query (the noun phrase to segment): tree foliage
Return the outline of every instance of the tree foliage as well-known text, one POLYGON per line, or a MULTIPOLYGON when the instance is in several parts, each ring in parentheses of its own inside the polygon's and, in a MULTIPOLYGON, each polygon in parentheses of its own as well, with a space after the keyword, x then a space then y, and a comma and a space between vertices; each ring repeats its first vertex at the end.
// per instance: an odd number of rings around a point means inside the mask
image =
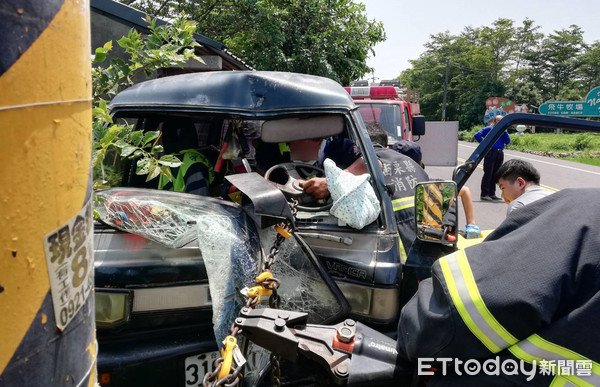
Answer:
POLYGON ((145 0, 121 0, 150 14, 163 17, 172 17, 182 12, 186 13, 201 26, 199 33, 223 43, 234 53, 258 70, 290 71, 329 77, 343 84, 362 77, 372 70, 366 63, 367 57, 376 43, 386 40, 382 23, 367 19, 364 5, 353 0, 249 0, 227 1, 208 0, 188 1, 165 0, 160 2, 145 0))
POLYGON ((162 174, 171 179, 170 167, 180 166, 181 162, 174 155, 162 155, 163 148, 159 143, 160 132, 156 131, 146 132, 134 129, 133 125, 119 125, 114 123, 107 109, 107 100, 111 99, 120 91, 126 87, 131 86, 140 75, 152 76, 158 68, 181 66, 190 59, 201 60, 193 51, 199 45, 194 39, 196 24, 182 15, 170 25, 156 25, 156 20, 147 18, 150 34, 143 35, 133 29, 116 43, 126 52, 126 60, 113 56, 106 65, 106 61, 113 46, 111 41, 96 49, 93 59, 92 80, 93 107, 92 111, 93 127, 93 144, 92 163, 94 170, 94 187, 101 187, 111 183, 110 174, 105 169, 104 160, 109 155, 138 159, 136 174, 147 175, 148 181, 162 174))
POLYGON ((469 26, 456 36, 447 32, 431 35, 420 58, 411 61, 412 68, 404 71, 398 77, 405 86, 421 93, 421 112, 430 120, 438 120, 441 116, 445 67, 447 60, 449 65, 446 117, 450 120, 459 120, 461 128, 467 129, 481 123, 486 99, 492 96, 504 96, 518 103, 524 103, 535 109, 546 100, 581 100, 590 89, 600 84, 600 43, 586 44, 583 39, 583 30, 574 24, 565 29, 557 30, 546 36, 539 32, 540 28, 531 19, 525 19, 519 26, 509 19, 500 18, 493 22, 491 26, 475 27, 469 26))

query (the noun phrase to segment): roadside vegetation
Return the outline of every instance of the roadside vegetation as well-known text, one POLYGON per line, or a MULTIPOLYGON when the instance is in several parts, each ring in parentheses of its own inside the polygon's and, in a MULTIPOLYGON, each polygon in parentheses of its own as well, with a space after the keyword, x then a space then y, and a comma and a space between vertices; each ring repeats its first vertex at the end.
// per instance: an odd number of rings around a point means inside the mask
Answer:
POLYGON ((368 18, 365 5, 356 0, 286 0, 249 0, 227 1, 204 0, 192 1, 168 0, 157 1, 139 0, 118 0, 150 15, 170 20, 184 13, 198 25, 197 33, 225 44, 229 50, 257 70, 297 72, 327 77, 346 85, 372 71, 367 64, 367 59, 376 44, 386 40, 383 23, 368 18))
POLYGON ((122 159, 138 159, 136 175, 146 175, 148 181, 164 174, 170 181, 172 177, 170 167, 177 167, 182 163, 175 155, 163 154, 163 148, 160 144, 160 133, 156 131, 135 130, 133 125, 123 125, 113 122, 107 108, 110 101, 120 91, 134 84, 141 76, 152 77, 157 69, 168 67, 182 67, 188 60, 192 59, 202 62, 201 58, 196 55, 194 49, 200 45, 194 40, 197 25, 183 14, 169 24, 156 26, 156 19, 146 18, 150 33, 143 35, 133 29, 116 42, 124 51, 124 59, 109 55, 113 47, 112 40, 100 47, 96 48, 92 60, 92 79, 93 101, 92 117, 93 123, 93 140, 92 163, 94 175, 94 188, 103 188, 120 184, 121 176, 115 168, 122 159))
POLYGON ((447 31, 431 35, 423 53, 417 59, 411 60, 412 68, 403 71, 399 77, 403 85, 420 93, 421 111, 428 120, 439 120, 441 116, 445 74, 448 73, 446 120, 459 122, 462 130, 481 123, 486 109, 485 100, 490 97, 505 97, 517 104, 527 104, 532 112, 536 112, 536 107, 547 101, 582 101, 590 90, 600 84, 600 41, 585 42, 582 28, 575 25, 563 25, 549 34, 542 33, 539 25, 527 18, 520 23, 500 17, 489 26, 467 26, 457 35, 447 31))
MULTIPOLYGON (((591 165, 600 166, 600 133, 580 133, 564 131, 562 134, 550 133, 526 133, 521 136, 517 133, 510 133, 511 142, 506 149, 573 161, 591 165)), ((473 135, 484 126, 476 126, 471 131, 459 131, 459 140, 472 142, 476 142, 473 135)))

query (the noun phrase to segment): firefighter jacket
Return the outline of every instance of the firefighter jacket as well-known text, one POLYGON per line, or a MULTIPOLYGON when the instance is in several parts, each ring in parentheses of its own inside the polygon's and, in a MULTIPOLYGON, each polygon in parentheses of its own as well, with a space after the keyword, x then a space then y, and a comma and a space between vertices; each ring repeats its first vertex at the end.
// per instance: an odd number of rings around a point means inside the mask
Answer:
POLYGON ((501 225, 481 243, 440 258, 432 267, 432 278, 422 281, 416 294, 402 310, 398 330, 399 361, 406 360, 417 364, 432 363, 437 370, 427 386, 510 386, 514 385, 565 386, 600 386, 600 248, 600 189, 566 189, 527 205, 509 215, 501 225), (456 367, 457 359, 463 362, 470 361, 471 373, 488 359, 488 371, 482 370, 471 376, 465 367, 456 367), (536 366, 532 375, 520 371, 531 369, 535 361, 536 366), (499 372, 493 372, 494 362, 500 366, 499 372))
POLYGON ((407 254, 416 236, 415 225, 414 199, 415 187, 417 183, 429 180, 427 173, 413 160, 409 157, 389 148, 384 148, 377 144, 374 144, 375 153, 382 164, 382 170, 386 185, 392 189, 391 199, 400 238, 400 252, 402 264, 406 262, 407 254))
POLYGON ((183 156, 181 165, 177 168, 173 170, 173 178, 171 182, 165 175, 160 175, 159 182, 159 189, 170 190, 177 192, 183 192, 196 194, 205 196, 209 194, 209 186, 214 179, 214 168, 206 156, 194 149, 188 149, 176 154, 180 157, 183 156))

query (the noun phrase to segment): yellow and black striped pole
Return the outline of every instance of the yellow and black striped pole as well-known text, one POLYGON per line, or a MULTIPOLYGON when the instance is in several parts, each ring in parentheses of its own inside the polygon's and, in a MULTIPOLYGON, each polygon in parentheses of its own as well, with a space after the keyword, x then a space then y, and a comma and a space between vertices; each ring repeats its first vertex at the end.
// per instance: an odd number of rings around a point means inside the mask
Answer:
POLYGON ((94 318, 92 224, 90 216, 91 94, 90 65, 89 4, 87 0, 14 0, 0 2, 0 175, 2 179, 0 186, 0 386, 93 386, 96 378, 95 371, 96 351, 94 318))

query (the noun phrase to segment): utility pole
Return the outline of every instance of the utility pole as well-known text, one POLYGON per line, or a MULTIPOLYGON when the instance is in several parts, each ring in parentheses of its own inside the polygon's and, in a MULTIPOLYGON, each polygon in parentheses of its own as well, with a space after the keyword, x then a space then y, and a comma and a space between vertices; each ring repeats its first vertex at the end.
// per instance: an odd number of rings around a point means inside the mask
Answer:
POLYGON ((449 59, 447 59, 446 64, 445 72, 444 87, 443 95, 442 110, 442 121, 445 121, 446 117, 446 105, 447 91, 447 87, 449 72, 449 59))
POLYGON ((95 313, 93 289, 93 221, 91 215, 91 121, 90 5, 88 0, 47 0, 42 2, 28 1, 20 2, 18 7, 12 2, 0 2, 0 36, 4 36, 0 61, 0 153, 3 183, 0 187, 0 342, 0 386, 93 386, 96 382, 96 366, 95 313))
POLYGON ((374 76, 374 73, 371 73, 371 77, 370 77, 366 79, 370 80, 370 83, 371 85, 375 83, 375 79, 376 80, 380 78, 374 76))

